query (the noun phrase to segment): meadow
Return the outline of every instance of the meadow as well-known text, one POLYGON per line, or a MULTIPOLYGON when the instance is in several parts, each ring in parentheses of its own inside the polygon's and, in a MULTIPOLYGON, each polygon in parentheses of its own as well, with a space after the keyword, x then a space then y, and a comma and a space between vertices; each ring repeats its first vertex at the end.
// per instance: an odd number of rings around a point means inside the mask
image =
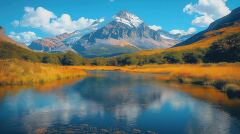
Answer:
POLYGON ((75 66, 72 68, 87 70, 99 70, 122 71, 126 72, 143 73, 150 73, 159 74, 155 77, 162 81, 173 81, 181 83, 208 86, 212 86, 222 91, 231 91, 235 92, 236 91, 240 91, 240 74, 239 70, 240 68, 240 64, 238 63, 220 63, 216 64, 166 64, 160 65, 152 64, 154 65, 133 66, 135 65, 129 66, 125 66, 121 67, 117 66, 75 66))
POLYGON ((84 71, 80 69, 71 67, 72 66, 62 66, 50 64, 35 63, 14 59, 11 59, 7 60, 0 60, 0 86, 9 85, 27 85, 37 83, 41 83, 50 82, 58 80, 80 77, 87 75, 88 74, 84 71))
POLYGON ((82 70, 107 70, 120 71, 144 73, 157 73, 157 79, 164 81, 174 81, 182 83, 201 85, 209 85, 221 90, 222 91, 231 91, 234 93, 240 90, 240 74, 239 70, 240 66, 239 62, 240 58, 239 52, 240 50, 239 39, 240 41, 239 26, 232 26, 209 32, 205 34, 203 39, 190 45, 183 46, 164 49, 150 50, 142 51, 131 54, 127 54, 113 57, 103 58, 105 57, 97 58, 84 58, 72 52, 62 53, 44 53, 31 51, 18 46, 10 42, 2 42, 0 46, 1 53, 0 54, 0 81, 0 85, 23 85, 37 83, 42 83, 57 80, 82 76, 88 74, 82 70))

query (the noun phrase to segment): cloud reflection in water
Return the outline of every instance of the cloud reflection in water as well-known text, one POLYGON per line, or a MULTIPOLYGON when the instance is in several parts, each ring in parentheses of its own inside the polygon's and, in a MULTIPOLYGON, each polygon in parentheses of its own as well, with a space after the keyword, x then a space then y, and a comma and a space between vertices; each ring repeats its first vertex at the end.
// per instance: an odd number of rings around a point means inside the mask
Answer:
POLYGON ((184 133, 230 133, 230 131, 239 132, 239 128, 235 124, 237 120, 228 113, 212 104, 207 102, 196 99, 169 86, 156 81, 150 77, 146 77, 135 75, 131 75, 123 73, 119 73, 103 72, 107 77, 88 77, 76 83, 61 87, 57 90, 51 90, 47 92, 39 92, 36 90, 23 90, 16 94, 16 96, 7 96, 0 103, 0 117, 5 117, 4 120, 0 119, 1 122, 7 124, 15 124, 22 123, 24 128, 28 133, 32 133, 36 128, 48 128, 54 125, 61 124, 75 124, 86 123, 104 128, 111 127, 115 127, 119 128, 124 127, 138 128, 161 132, 184 133), (150 124, 141 125, 146 121, 150 120, 150 124), (174 126, 179 126, 174 129, 170 129, 174 126), (7 119, 10 115, 12 120, 7 119), (166 123, 170 124, 166 127, 166 123))

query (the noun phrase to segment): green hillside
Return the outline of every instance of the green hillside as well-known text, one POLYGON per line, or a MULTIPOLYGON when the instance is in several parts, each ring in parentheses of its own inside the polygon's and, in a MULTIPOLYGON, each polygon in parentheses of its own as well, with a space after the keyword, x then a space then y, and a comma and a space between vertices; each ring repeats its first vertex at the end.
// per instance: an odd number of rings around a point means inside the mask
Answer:
MULTIPOLYGON (((143 54, 139 52, 138 53, 122 55, 120 56, 109 58, 100 58, 90 59, 85 62, 86 63, 93 65, 121 65, 119 66, 126 65, 134 65, 155 64, 174 64, 178 63, 182 64, 187 63, 193 64, 198 63, 208 63, 229 62, 240 62, 240 33, 235 33, 227 36, 217 40, 209 45, 209 47, 203 48, 198 47, 194 47, 190 49, 185 49, 184 50, 185 46, 183 46, 167 49, 158 50, 158 52, 155 52, 151 54, 143 54)), ((192 45, 188 45, 187 47, 191 46, 192 45)))
POLYGON ((0 59, 10 59, 14 58, 27 61, 36 62, 57 64, 64 65, 103 65, 116 66, 133 65, 156 64, 167 64, 188 63, 192 64, 199 63, 206 63, 229 62, 240 62, 240 33, 236 33, 234 34, 218 40, 211 45, 207 48, 200 48, 198 47, 190 49, 181 49, 182 46, 171 49, 164 49, 156 53, 145 55, 140 54, 142 53, 127 54, 119 56, 108 58, 82 58, 77 54, 73 52, 61 53, 51 53, 35 52, 16 45, 12 43, 6 42, 1 42, 0 47, 0 59))
POLYGON ((35 62, 50 63, 54 64, 71 65, 76 65, 81 64, 83 60, 79 55, 74 53, 75 52, 59 53, 52 54, 48 53, 36 52, 23 48, 12 43, 6 42, 0 42, 0 59, 11 59, 13 58, 28 61, 35 62))

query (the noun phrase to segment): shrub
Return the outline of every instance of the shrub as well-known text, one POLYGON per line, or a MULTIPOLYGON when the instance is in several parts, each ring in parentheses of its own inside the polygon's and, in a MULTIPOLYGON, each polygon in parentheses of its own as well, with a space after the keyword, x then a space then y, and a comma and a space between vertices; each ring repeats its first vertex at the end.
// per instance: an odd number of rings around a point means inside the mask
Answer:
POLYGON ((177 80, 178 82, 184 84, 182 83, 188 84, 192 83, 192 79, 191 78, 187 78, 179 76, 178 78, 177 76, 177 80))
POLYGON ((44 63, 54 63, 56 61, 52 60, 54 59, 49 56, 43 56, 41 62, 44 63))
POLYGON ((235 91, 239 91, 240 93, 240 86, 235 84, 226 84, 224 87, 224 91, 229 91, 227 90, 235 91))
POLYGON ((165 53, 163 57, 163 60, 164 58, 167 62, 168 63, 174 64, 179 63, 180 63, 180 58, 175 55, 176 54, 170 53, 165 53))
POLYGON ((231 99, 240 98, 240 86, 235 84, 226 84, 224 88, 224 92, 226 92, 227 96, 231 99))
POLYGON ((73 52, 69 51, 70 52, 65 53, 62 58, 61 60, 61 64, 64 65, 79 65, 81 62, 81 57, 77 54, 73 52))
POLYGON ((198 56, 193 53, 189 52, 191 53, 183 53, 183 61, 186 63, 195 64, 193 63, 198 63, 199 61, 198 56))
POLYGON ((203 78, 193 78, 191 82, 192 84, 199 85, 208 85, 207 81, 209 81, 207 79, 203 78))
POLYGON ((211 45, 209 49, 204 57, 204 61, 207 62, 215 62, 213 63, 220 62, 235 62, 240 61, 240 33, 236 33, 238 34, 234 34, 223 39, 219 40, 211 45))
POLYGON ((226 81, 222 80, 216 80, 213 84, 214 87, 218 89, 223 90, 225 86, 227 83, 226 81))
POLYGON ((64 55, 61 61, 62 65, 74 65, 74 61, 70 56, 66 55, 64 55))

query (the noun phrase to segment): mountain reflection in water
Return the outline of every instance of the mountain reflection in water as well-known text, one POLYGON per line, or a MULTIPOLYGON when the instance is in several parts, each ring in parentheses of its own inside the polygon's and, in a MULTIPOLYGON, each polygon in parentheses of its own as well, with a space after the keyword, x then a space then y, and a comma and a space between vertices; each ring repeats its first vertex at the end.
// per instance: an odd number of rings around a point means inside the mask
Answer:
POLYGON ((91 73, 100 75, 97 77, 87 77, 77 81, 69 81, 56 84, 53 83, 48 85, 36 86, 32 88, 27 87, 19 88, 8 87, 0 89, 0 133, 26 133, 43 132, 52 132, 57 132, 74 129, 78 131, 82 129, 74 127, 84 124, 98 128, 110 130, 119 130, 127 132, 131 132, 136 129, 142 132, 152 131, 160 133, 220 133, 240 133, 239 114, 240 99, 230 99, 227 95, 209 87, 200 87, 185 85, 180 85, 160 82, 156 80, 154 75, 150 74, 133 74, 118 72, 99 71, 91 73), (62 125, 68 126, 64 128, 57 128, 62 125))

